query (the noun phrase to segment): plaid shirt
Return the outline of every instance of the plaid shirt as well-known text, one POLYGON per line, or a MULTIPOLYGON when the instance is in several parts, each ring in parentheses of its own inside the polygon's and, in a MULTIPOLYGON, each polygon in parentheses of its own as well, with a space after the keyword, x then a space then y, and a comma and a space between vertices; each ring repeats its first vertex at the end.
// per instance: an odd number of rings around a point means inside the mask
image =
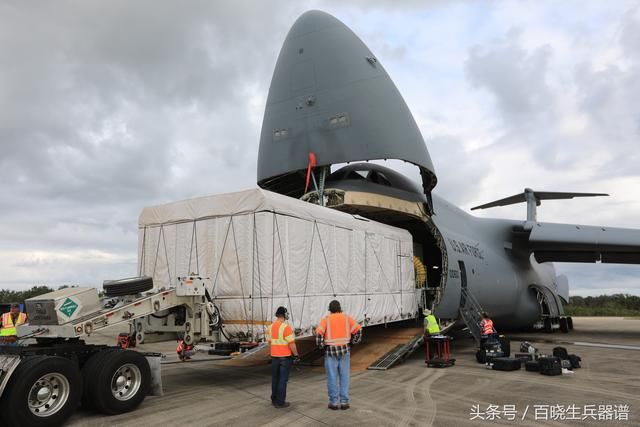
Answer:
MULTIPOLYGON (((350 350, 350 346, 349 344, 341 346, 334 346, 330 345, 326 346, 324 344, 324 335, 316 334, 316 343, 319 348, 324 349, 327 356, 340 357, 345 354, 349 354, 350 350)), ((362 329, 360 329, 353 334, 351 339, 358 342, 360 338, 362 333, 362 329)))

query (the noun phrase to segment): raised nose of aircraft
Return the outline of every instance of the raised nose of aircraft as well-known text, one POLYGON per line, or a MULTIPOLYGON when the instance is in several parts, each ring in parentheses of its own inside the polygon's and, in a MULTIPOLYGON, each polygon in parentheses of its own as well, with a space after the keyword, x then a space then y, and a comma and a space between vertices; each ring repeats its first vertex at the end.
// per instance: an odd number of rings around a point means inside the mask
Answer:
POLYGON ((309 11, 300 16, 287 35, 276 64, 269 91, 261 133, 258 161, 258 185, 269 190, 297 197, 303 195, 310 152, 314 153, 317 166, 328 166, 340 163, 379 159, 399 159, 412 163, 420 168, 424 191, 428 199, 437 180, 431 160, 422 136, 404 100, 379 60, 349 28, 333 16, 320 11, 309 11))

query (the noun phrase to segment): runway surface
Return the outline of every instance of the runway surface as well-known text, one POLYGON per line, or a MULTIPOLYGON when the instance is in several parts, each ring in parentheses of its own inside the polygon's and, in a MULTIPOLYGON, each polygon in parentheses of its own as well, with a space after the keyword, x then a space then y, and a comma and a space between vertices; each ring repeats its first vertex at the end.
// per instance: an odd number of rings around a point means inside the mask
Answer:
MULTIPOLYGON (((274 409, 270 402, 270 367, 266 365, 245 367, 222 366, 220 361, 163 365, 164 396, 147 398, 139 408, 132 413, 109 417, 78 411, 66 425, 71 426, 228 426, 339 425, 396 426, 565 425, 640 425, 640 355, 632 349, 570 344, 574 342, 637 347, 640 343, 640 320, 617 318, 574 318, 575 330, 567 334, 522 333, 512 335, 512 350, 517 351, 520 341, 526 339, 548 355, 558 343, 582 357, 582 367, 571 376, 550 377, 525 371, 503 372, 489 370, 474 360, 475 344, 471 338, 458 337, 453 346, 456 365, 447 369, 427 368, 420 351, 403 363, 387 371, 358 370, 352 374, 350 391, 351 409, 344 411, 327 410, 326 382, 322 368, 305 366, 293 369, 288 388, 289 409, 274 409)), ((175 343, 156 343, 143 346, 146 351, 171 351, 175 343)))

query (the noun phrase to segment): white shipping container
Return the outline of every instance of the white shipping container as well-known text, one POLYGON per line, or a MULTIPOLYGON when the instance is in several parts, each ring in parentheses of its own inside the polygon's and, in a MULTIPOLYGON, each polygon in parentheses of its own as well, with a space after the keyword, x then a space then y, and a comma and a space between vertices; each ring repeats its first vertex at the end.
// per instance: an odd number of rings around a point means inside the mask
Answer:
POLYGON ((178 277, 193 274, 211 278, 212 286, 210 293, 224 320, 226 334, 242 338, 260 338, 280 305, 287 307, 290 313, 289 321, 303 336, 312 334, 314 328, 326 313, 329 301, 339 299, 344 310, 364 325, 373 325, 414 317, 418 309, 414 279, 412 237, 408 231, 259 189, 240 192, 199 198, 143 209, 139 219, 139 274, 152 276, 157 289, 174 286, 178 277))

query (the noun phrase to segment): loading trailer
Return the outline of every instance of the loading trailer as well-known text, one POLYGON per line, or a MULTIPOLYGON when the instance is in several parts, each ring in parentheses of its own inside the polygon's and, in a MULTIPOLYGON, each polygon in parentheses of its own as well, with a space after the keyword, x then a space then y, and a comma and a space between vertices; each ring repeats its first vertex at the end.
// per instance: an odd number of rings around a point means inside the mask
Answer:
POLYGON ((105 297, 99 298, 96 288, 68 288, 26 300, 26 309, 30 313, 29 324, 18 326, 18 342, 0 345, 0 413, 2 425, 60 426, 79 406, 107 414, 118 414, 133 410, 149 395, 162 394, 160 354, 140 352, 116 346, 87 344, 83 339, 102 329, 118 327, 128 329, 126 342, 143 343, 152 336, 181 339, 195 351, 202 350, 227 356, 265 345, 265 332, 278 305, 288 306, 291 316, 290 321, 298 338, 312 336, 330 301, 335 299, 364 326, 382 324, 414 318, 419 314, 420 290, 416 289, 413 265, 413 243, 409 232, 350 214, 320 207, 263 190, 256 190, 207 197, 143 209, 139 219, 138 277, 105 282, 103 286, 105 297))

